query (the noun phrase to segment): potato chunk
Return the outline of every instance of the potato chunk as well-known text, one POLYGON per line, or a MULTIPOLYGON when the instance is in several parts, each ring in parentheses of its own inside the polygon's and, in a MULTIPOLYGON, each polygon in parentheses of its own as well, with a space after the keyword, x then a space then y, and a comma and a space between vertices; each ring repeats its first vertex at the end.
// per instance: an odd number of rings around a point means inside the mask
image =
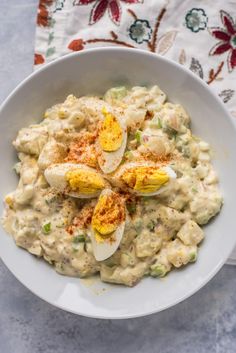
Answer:
POLYGON ((177 234, 177 237, 186 245, 196 245, 200 243, 203 240, 204 236, 203 230, 199 227, 197 223, 191 220, 189 220, 183 225, 177 234))

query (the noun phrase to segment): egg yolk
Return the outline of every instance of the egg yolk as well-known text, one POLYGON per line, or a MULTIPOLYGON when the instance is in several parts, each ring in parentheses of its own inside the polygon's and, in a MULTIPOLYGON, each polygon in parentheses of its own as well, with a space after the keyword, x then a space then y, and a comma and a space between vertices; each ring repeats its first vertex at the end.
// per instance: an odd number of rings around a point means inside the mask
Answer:
POLYGON ((105 118, 104 119, 101 126, 99 133, 99 142, 102 149, 103 150, 107 152, 111 152, 115 151, 120 148, 121 144, 122 144, 123 130, 115 116, 114 116, 110 113, 104 108, 102 112, 105 118))
POLYGON ((132 168, 124 172, 122 176, 122 180, 131 188, 137 191, 144 193, 149 193, 154 192, 158 190, 169 181, 169 177, 167 173, 159 168, 151 167, 139 166, 141 167, 132 168))
POLYGON ((95 172, 81 169, 75 169, 66 173, 66 180, 69 184, 70 187, 72 191, 75 191, 86 194, 91 194, 95 193, 100 190, 102 190, 105 186, 104 180, 103 180, 101 176, 96 173, 95 172))
POLYGON ((125 211, 124 202, 118 194, 113 193, 110 195, 102 195, 99 199, 94 211, 92 219, 92 226, 95 232, 96 240, 99 242, 103 241, 111 236, 112 234, 118 227, 123 221, 125 217, 125 211))

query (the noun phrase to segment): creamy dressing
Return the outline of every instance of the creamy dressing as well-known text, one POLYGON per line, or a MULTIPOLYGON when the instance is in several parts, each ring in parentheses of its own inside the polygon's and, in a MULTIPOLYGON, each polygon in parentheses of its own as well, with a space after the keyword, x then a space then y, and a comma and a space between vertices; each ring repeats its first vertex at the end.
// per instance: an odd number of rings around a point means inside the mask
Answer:
MULTIPOLYGON (((190 118, 181 105, 167 102, 166 95, 156 86, 149 88, 143 87, 134 87, 129 90, 122 87, 109 90, 102 99, 97 97, 80 97, 68 96, 65 102, 48 109, 42 122, 20 130, 13 144, 20 160, 15 167, 20 180, 17 189, 5 197, 6 208, 2 221, 5 230, 12 235, 17 245, 24 248, 31 253, 48 261, 59 273, 70 276, 87 277, 99 273, 102 281, 134 286, 143 276, 163 277, 171 270, 195 261, 197 257, 198 247, 204 236, 201 226, 205 224, 220 211, 222 200, 218 187, 218 178, 211 164, 210 145, 193 135, 190 129, 190 118), (111 257, 104 261, 96 262, 89 233, 91 213, 96 203, 96 199, 90 200, 71 197, 49 186, 44 176, 44 170, 53 164, 65 162, 72 142, 79 141, 87 133, 93 133, 102 117, 102 111, 104 107, 109 110, 113 108, 121 111, 128 129, 128 141, 121 165, 143 161, 161 162, 171 167, 178 177, 172 180, 164 191, 158 195, 147 197, 134 197, 127 201, 127 214, 124 233, 118 249, 111 257)), ((117 191, 119 183, 114 177, 115 171, 113 176, 106 178, 117 191)), ((79 159, 83 161, 83 151, 81 146, 79 159)), ((84 151, 87 157, 91 148, 84 151)))

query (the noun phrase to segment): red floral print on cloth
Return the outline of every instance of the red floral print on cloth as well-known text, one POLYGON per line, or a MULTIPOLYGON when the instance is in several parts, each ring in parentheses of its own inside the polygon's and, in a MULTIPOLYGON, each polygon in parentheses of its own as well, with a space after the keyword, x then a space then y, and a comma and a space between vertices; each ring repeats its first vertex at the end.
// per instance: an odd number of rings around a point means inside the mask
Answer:
POLYGON ((44 57, 40 54, 35 53, 34 56, 34 65, 36 65, 43 64, 45 61, 44 57))
POLYGON ((121 18, 121 6, 120 1, 124 2, 128 4, 134 4, 141 3, 144 1, 142 0, 75 0, 73 4, 76 5, 88 5, 94 2, 96 2, 95 3, 90 14, 90 18, 89 23, 91 25, 99 21, 103 16, 107 10, 112 21, 117 25, 119 25, 121 18))
POLYGON ((71 41, 69 45, 68 44, 68 49, 75 51, 79 51, 84 49, 84 45, 83 45, 84 43, 82 39, 76 39, 72 41, 71 41))
POLYGON ((37 23, 39 26, 46 27, 49 25, 49 20, 50 20, 49 16, 48 7, 52 5, 54 0, 40 0, 39 3, 37 18, 37 23))
POLYGON ((229 72, 233 72, 232 71, 236 65, 236 24, 228 13, 222 10, 221 9, 220 14, 222 23, 224 27, 224 28, 217 27, 209 28, 210 33, 215 37, 215 38, 220 40, 210 51, 209 55, 220 55, 228 51, 229 51, 228 57, 227 60, 228 68, 229 72))

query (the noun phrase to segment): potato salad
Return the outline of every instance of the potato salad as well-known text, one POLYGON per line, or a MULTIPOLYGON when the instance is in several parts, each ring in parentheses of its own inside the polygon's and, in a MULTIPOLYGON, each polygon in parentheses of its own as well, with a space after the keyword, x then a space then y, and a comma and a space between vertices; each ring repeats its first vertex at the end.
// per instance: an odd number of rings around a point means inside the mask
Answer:
POLYGON ((117 87, 109 89, 103 96, 88 96, 76 97, 70 94, 64 102, 47 109, 41 122, 21 129, 13 143, 18 155, 19 160, 13 168, 19 177, 18 188, 5 197, 5 210, 2 220, 5 230, 14 237, 15 243, 37 257, 41 257, 54 267, 58 273, 81 278, 99 274, 102 281, 130 286, 134 286, 145 276, 162 277, 172 270, 196 261, 199 249, 204 237, 203 225, 208 223, 220 210, 222 205, 222 197, 218 187, 218 179, 211 163, 211 153, 209 144, 193 134, 190 127, 190 117, 181 105, 169 102, 164 92, 157 86, 151 87, 117 87))

